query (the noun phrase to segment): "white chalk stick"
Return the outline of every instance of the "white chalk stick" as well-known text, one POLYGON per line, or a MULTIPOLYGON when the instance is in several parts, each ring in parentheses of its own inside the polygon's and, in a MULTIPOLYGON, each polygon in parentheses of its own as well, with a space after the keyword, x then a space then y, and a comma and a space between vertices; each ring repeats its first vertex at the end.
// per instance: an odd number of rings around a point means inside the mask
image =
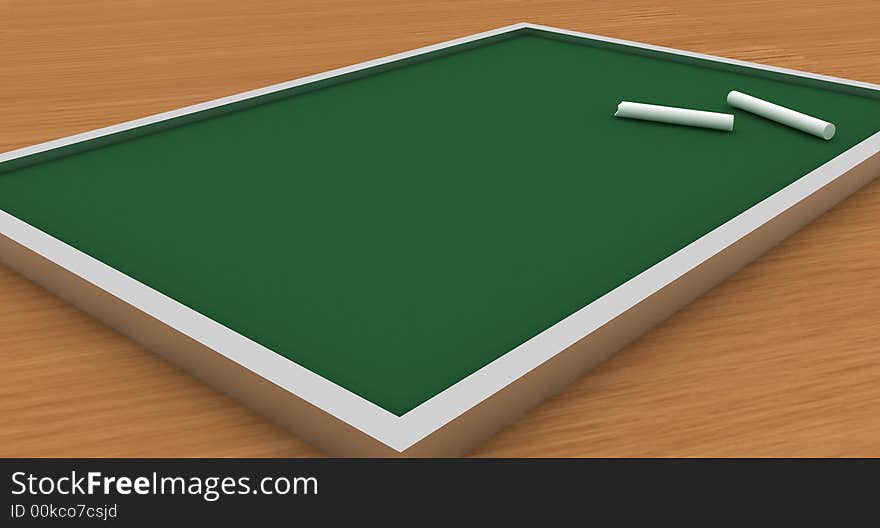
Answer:
POLYGON ((734 124, 734 115, 674 107, 623 101, 619 105, 614 115, 619 117, 652 121, 690 126, 701 127, 727 131, 732 131, 734 124))
POLYGON ((736 108, 742 109, 763 117, 827 140, 831 139, 835 135, 836 127, 831 123, 761 99, 736 91, 731 91, 727 97, 728 104, 736 108))

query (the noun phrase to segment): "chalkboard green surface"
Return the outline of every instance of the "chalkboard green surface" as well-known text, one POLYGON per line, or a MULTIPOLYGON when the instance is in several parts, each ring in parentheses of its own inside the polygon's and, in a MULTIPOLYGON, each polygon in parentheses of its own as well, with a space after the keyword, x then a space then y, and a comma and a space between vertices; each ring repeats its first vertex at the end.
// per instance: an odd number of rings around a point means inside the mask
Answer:
POLYGON ((879 130, 880 100, 868 91, 580 39, 569 39, 530 30, 333 81, 129 134, 0 166, 0 208, 399 416, 879 130), (725 96, 731 89, 766 98, 836 123, 838 136, 827 142, 727 107, 725 96), (733 133, 612 118, 621 99, 736 114, 733 133))

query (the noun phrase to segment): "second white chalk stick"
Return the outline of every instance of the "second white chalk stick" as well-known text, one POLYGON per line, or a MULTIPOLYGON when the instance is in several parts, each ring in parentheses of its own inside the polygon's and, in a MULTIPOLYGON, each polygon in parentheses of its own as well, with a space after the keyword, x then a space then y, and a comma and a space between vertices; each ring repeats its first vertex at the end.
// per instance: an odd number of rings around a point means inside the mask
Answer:
POLYGON ((736 91, 730 91, 727 97, 727 101, 731 106, 742 109, 763 117, 827 140, 831 139, 835 135, 836 127, 831 123, 822 120, 773 103, 736 91))
POLYGON ((642 103, 623 101, 619 105, 614 115, 619 117, 652 121, 682 125, 708 128, 726 131, 732 131, 734 124, 734 115, 712 112, 642 103))

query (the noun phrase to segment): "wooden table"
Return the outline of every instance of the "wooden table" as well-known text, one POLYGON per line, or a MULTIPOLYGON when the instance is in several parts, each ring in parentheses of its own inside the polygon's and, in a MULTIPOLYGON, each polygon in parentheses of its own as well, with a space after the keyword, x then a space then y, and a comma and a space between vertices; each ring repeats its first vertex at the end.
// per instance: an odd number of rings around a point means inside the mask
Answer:
MULTIPOLYGON (((643 1, 624 8, 615 2, 398 3, 363 5, 357 2, 199 2, 84 2, 11 2, 0 9, 0 151, 7 150, 523 20, 628 39, 878 83, 880 39, 874 23, 880 15, 877 3, 864 0, 833 8, 820 2, 735 2, 725 8, 684 1, 660 8, 643 1)), ((481 456, 880 456, 880 221, 880 181, 873 183, 476 450, 481 456)), ((319 456, 317 450, 5 268, 0 269, 0 456, 319 456)))

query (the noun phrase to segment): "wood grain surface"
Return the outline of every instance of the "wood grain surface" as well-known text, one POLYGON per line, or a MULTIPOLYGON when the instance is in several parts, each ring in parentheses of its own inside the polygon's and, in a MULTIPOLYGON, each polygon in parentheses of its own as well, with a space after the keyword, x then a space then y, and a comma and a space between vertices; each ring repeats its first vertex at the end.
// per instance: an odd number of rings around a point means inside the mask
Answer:
MULTIPOLYGON (((0 152, 517 22, 526 21, 871 82, 880 84, 880 3, 875 0, 821 1, 646 2, 592 1, 395 1, 157 0, 0 0, 0 152)), ((880 456, 880 180, 876 181, 474 451, 479 456, 880 456)), ((319 456, 323 453, 9 270, 0 266, 0 456, 319 456)))

